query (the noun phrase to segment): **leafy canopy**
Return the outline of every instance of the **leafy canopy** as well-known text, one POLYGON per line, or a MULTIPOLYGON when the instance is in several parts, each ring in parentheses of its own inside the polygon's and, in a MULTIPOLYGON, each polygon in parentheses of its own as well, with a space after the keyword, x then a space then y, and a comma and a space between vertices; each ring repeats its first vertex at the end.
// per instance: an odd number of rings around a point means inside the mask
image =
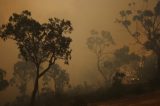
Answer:
MULTIPOLYGON (((116 20, 118 21, 117 22, 121 23, 129 33, 131 35, 136 39, 137 43, 138 43, 144 46, 147 50, 151 50, 158 55, 159 55, 160 47, 160 1, 158 1, 155 7, 152 9, 147 8, 143 9, 136 9, 135 3, 129 3, 129 9, 120 11, 120 14, 121 18, 116 20), (144 39, 144 38, 146 38, 145 42, 144 39), (132 29, 135 28, 135 30, 132 29)), ((147 6, 149 2, 148 0, 144 0, 146 4, 147 6)))
POLYGON ((61 20, 56 18, 52 19, 52 18, 46 23, 44 23, 42 24, 37 21, 31 17, 31 12, 30 12, 26 10, 25 11, 21 11, 23 12, 19 14, 15 13, 9 18, 9 22, 1 27, 1 32, 0 37, 4 39, 4 40, 8 39, 12 39, 16 41, 16 45, 17 44, 20 51, 20 56, 21 54, 24 58, 24 59, 33 63, 38 67, 43 63, 48 61, 49 65, 54 64, 57 59, 63 59, 66 64, 68 64, 68 61, 71 57, 70 52, 71 54, 71 50, 69 46, 71 42, 72 41, 70 37, 68 37, 64 36, 68 33, 72 33, 71 32, 73 29, 70 21, 66 20, 61 20))

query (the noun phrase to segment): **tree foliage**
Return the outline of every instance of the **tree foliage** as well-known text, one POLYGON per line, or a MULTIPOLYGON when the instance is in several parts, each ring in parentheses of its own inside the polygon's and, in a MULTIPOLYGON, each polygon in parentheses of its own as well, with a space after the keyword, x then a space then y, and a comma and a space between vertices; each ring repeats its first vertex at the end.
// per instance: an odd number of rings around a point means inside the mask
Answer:
POLYGON ((99 33, 97 31, 93 30, 91 32, 91 38, 90 36, 87 40, 87 45, 90 50, 94 53, 95 53, 97 61, 97 66, 98 70, 104 79, 106 83, 107 79, 108 80, 107 76, 105 74, 103 67, 104 60, 105 60, 107 55, 111 53, 105 49, 107 49, 107 47, 109 47, 115 44, 115 43, 110 33, 111 32, 106 31, 102 31, 99 36, 99 33))
POLYGON ((122 48, 115 50, 114 54, 113 52, 113 57, 112 61, 110 60, 106 60, 104 63, 104 67, 105 65, 106 70, 110 70, 111 73, 109 73, 111 78, 109 79, 113 80, 113 85, 116 82, 117 83, 123 80, 122 78, 128 77, 127 73, 131 73, 129 75, 129 79, 126 79, 130 81, 134 78, 134 79, 139 78, 139 65, 141 57, 137 55, 134 53, 130 53, 129 48, 128 46, 123 46, 122 48), (126 66, 130 68, 128 70, 126 67, 126 66))
POLYGON ((69 58, 70 58, 70 54, 71 50, 70 51, 69 45, 71 41, 71 38, 64 36, 67 33, 71 33, 72 29, 72 27, 70 21, 66 20, 62 20, 55 18, 54 19, 50 18, 48 23, 41 24, 37 21, 35 20, 31 17, 31 13, 28 11, 24 11, 20 14, 18 14, 14 13, 9 19, 9 21, 6 25, 2 25, 2 31, 1 38, 3 38, 5 40, 9 38, 15 40, 20 51, 20 54, 28 61, 30 61, 37 65, 37 64, 41 64, 46 61, 49 61, 49 59, 52 64, 54 62, 52 61, 60 58, 65 60, 65 63, 67 63, 69 58))
POLYGON ((68 85, 69 85, 69 79, 70 81, 69 77, 69 74, 65 71, 67 70, 62 69, 58 64, 54 64, 56 65, 53 65, 49 71, 48 71, 44 77, 44 82, 45 80, 46 79, 55 81, 54 82, 54 91, 55 95, 58 95, 63 93, 64 92, 64 88, 68 85))
POLYGON ((48 22, 42 24, 40 23, 36 20, 31 17, 31 12, 30 12, 26 10, 24 11, 23 11, 19 14, 15 13, 9 18, 9 22, 1 27, 1 35, 0 37, 5 40, 10 39, 11 39, 17 42, 16 43, 20 52, 20 55, 27 61, 33 63, 36 69, 36 75, 34 87, 31 104, 32 105, 34 104, 34 100, 39 87, 38 88, 39 78, 41 78, 50 68, 50 67, 56 63, 56 60, 60 59, 64 60, 64 64, 68 64, 68 62, 71 58, 71 53, 70 44, 72 40, 71 38, 66 36, 66 35, 71 33, 73 29, 70 21, 68 20, 61 19, 55 18, 50 18, 48 22), (47 66, 44 70, 40 71, 40 66, 46 64, 47 66))
MULTIPOLYGON (((120 17, 122 18, 117 19, 117 22, 124 26, 124 27, 128 32, 136 41, 139 44, 146 50, 150 50, 157 55, 157 70, 160 70, 160 1, 157 1, 156 5, 151 9, 147 8, 141 9, 136 9, 136 4, 134 3, 130 3, 129 5, 129 9, 127 10, 122 10, 120 13, 120 17)), ((148 5, 149 4, 149 0, 145 0, 144 3, 144 4, 148 5)), ((157 76, 157 80, 160 80, 159 77, 160 76, 157 76)))
POLYGON ((34 74, 36 74, 34 70, 35 70, 34 64, 32 64, 23 60, 22 61, 18 61, 14 66, 14 69, 13 76, 10 81, 10 82, 12 86, 15 85, 16 85, 16 86, 19 90, 21 94, 22 95, 24 95, 22 96, 26 95, 27 86, 30 81, 34 81, 36 75, 34 74))
MULTIPOLYGON (((138 43, 144 46, 147 50, 151 50, 159 56, 160 54, 160 21, 160 0, 153 9, 147 9, 149 8, 141 9, 132 9, 134 6, 134 8, 136 7, 135 4, 131 3, 130 2, 129 8, 131 9, 127 10, 122 10, 120 13, 121 18, 116 20, 118 21, 117 22, 121 23, 129 33, 131 35, 136 39, 137 43, 138 43), (144 42, 143 39, 145 36, 146 40, 144 42), (134 28, 135 25, 135 30, 131 30, 134 28)), ((146 2, 147 3, 150 1, 146 2)))

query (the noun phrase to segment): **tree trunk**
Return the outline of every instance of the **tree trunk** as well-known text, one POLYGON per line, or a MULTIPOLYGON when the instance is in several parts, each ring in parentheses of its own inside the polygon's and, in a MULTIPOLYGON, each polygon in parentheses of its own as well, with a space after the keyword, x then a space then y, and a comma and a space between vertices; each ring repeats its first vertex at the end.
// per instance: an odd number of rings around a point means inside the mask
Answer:
POLYGON ((152 83, 153 83, 157 86, 160 86, 160 55, 157 54, 157 60, 156 69, 156 73, 152 83))
POLYGON ((54 87, 55 89, 54 94, 56 97, 57 91, 57 86, 55 78, 54 80, 54 87))
POLYGON ((157 76, 158 80, 157 78, 157 83, 159 83, 160 79, 159 75, 160 77, 160 55, 157 55, 157 76))
POLYGON ((107 79, 100 66, 100 60, 101 59, 97 58, 97 66, 98 70, 104 79, 105 83, 107 84, 108 79, 107 79))
MULTIPOLYGON (((160 71, 160 55, 158 55, 157 58, 158 58, 157 63, 157 67, 158 71, 160 71)), ((160 73, 160 72, 159 72, 159 73, 160 73)))
POLYGON ((33 90, 31 99, 30 106, 34 106, 35 104, 36 96, 38 92, 39 84, 39 69, 37 69, 37 72, 35 81, 34 86, 34 90, 33 90))

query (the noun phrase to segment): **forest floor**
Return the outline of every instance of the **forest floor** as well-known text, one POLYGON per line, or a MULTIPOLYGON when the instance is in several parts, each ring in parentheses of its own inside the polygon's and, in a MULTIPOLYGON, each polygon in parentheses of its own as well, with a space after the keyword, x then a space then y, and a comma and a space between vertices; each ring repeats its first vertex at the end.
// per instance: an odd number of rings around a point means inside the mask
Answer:
POLYGON ((125 97, 118 99, 114 100, 104 101, 96 103, 92 103, 87 106, 160 106, 160 90, 159 90, 157 91, 156 91, 140 95, 136 96, 125 97))

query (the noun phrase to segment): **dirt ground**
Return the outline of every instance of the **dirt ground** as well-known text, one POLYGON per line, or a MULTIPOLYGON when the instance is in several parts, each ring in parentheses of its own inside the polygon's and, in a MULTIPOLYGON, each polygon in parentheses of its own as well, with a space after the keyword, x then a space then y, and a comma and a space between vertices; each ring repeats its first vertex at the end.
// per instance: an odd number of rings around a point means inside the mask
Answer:
POLYGON ((160 91, 155 91, 151 93, 147 93, 142 95, 129 97, 125 97, 120 99, 107 101, 102 102, 98 103, 94 103, 87 105, 90 106, 160 106, 160 91))

